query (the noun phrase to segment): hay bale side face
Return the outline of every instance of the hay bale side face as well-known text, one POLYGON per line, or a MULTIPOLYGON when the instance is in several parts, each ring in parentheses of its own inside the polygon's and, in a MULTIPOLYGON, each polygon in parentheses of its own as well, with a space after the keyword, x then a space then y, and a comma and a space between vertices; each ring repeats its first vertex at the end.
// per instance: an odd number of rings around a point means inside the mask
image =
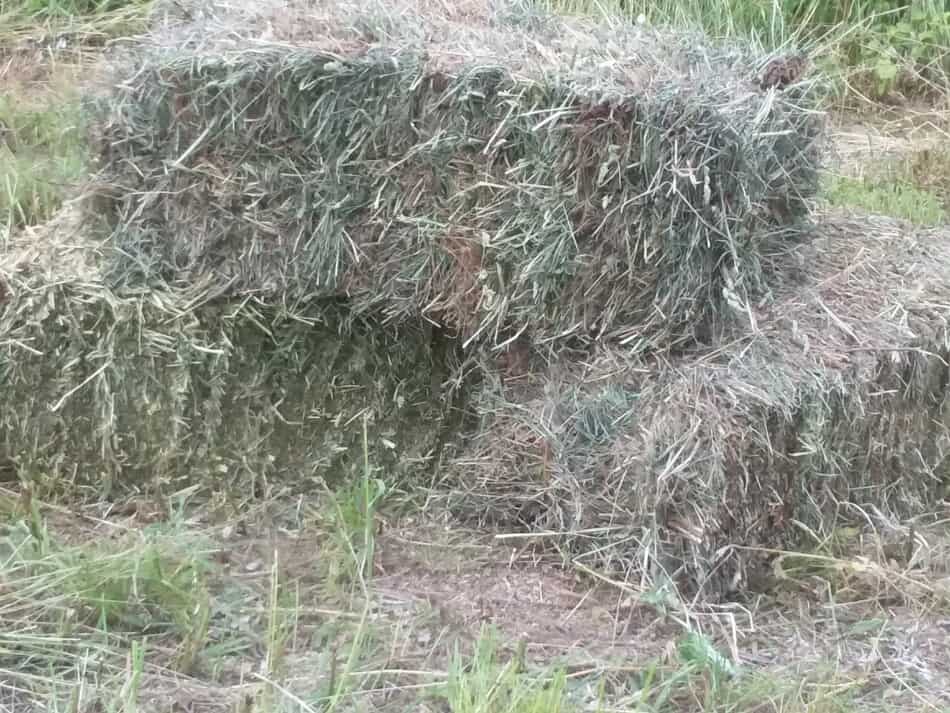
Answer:
POLYGON ((651 380, 578 394, 576 384, 557 383, 560 398, 515 403, 497 401, 482 412, 486 427, 451 464, 440 500, 465 521, 507 529, 561 533, 560 541, 582 562, 598 569, 625 573, 647 584, 671 579, 683 593, 713 600, 755 585, 765 553, 754 548, 795 548, 813 543, 801 526, 821 537, 831 536, 842 523, 866 522, 866 516, 898 518, 925 513, 946 494, 950 478, 950 401, 947 390, 950 338, 891 364, 883 360, 876 378, 852 382, 829 394, 831 375, 769 395, 769 402, 757 402, 741 381, 708 387, 717 376, 708 369, 660 384, 651 380), (619 396, 631 404, 626 411, 595 415, 596 428, 606 434, 603 441, 588 440, 590 412, 619 396))
MULTIPOLYGON (((127 285, 157 280, 183 284, 208 274, 235 293, 347 296, 356 312, 380 311, 395 322, 419 314, 496 344, 525 329, 539 341, 608 337, 642 349, 691 341, 716 327, 717 316, 762 286, 761 243, 792 235, 816 186, 818 119, 809 109, 809 85, 764 94, 749 81, 754 57, 706 56, 713 69, 696 78, 700 62, 658 42, 631 58, 631 37, 572 72, 563 47, 548 64, 513 51, 491 63, 456 61, 452 66, 408 41, 400 51, 373 47, 339 29, 345 49, 296 48, 147 53, 135 77, 117 88, 100 128, 104 197, 116 252, 111 277, 127 285), (658 71, 671 56, 680 73, 664 72, 653 83, 632 78, 658 71), (596 77, 597 60, 611 67, 596 77), (643 64, 627 71, 623 61, 643 64)), ((522 37, 486 27, 482 35, 520 45, 522 37)))
POLYGON ((344 337, 330 318, 334 309, 321 308, 320 317, 308 320, 304 310, 294 314, 249 303, 226 305, 206 301, 200 294, 158 293, 120 298, 96 283, 32 284, 16 289, 0 307, 0 332, 5 336, 0 354, 0 387, 5 395, 0 455, 15 461, 22 475, 61 476, 86 482, 161 482, 186 477, 246 492, 248 484, 260 485, 273 480, 292 485, 320 478, 333 482, 357 476, 363 469, 362 419, 366 415, 373 467, 383 467, 392 477, 409 480, 427 471, 451 407, 430 393, 440 358, 419 335, 386 336, 358 324, 349 326, 344 337))
POLYGON ((450 478, 455 487, 445 501, 458 514, 506 527, 559 532, 580 561, 637 575, 647 582, 672 578, 684 592, 716 598, 740 588, 754 587, 763 548, 797 547, 812 543, 805 530, 826 538, 843 522, 919 515, 934 507, 950 486, 950 336, 947 300, 950 257, 945 234, 911 234, 897 223, 832 219, 825 222, 825 237, 790 257, 813 262, 804 281, 782 287, 772 314, 759 312, 757 334, 736 334, 735 345, 662 363, 608 350, 586 365, 568 364, 480 402, 485 428, 457 457, 450 478))

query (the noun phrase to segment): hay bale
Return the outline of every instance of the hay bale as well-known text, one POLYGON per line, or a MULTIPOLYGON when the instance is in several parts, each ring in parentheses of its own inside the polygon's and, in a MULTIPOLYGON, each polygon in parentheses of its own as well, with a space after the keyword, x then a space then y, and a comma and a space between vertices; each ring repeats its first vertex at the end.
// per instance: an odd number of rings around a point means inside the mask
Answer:
POLYGON ((633 358, 610 347, 583 361, 567 361, 482 395, 479 408, 483 423, 477 436, 459 453, 445 475, 447 505, 464 518, 527 532, 541 532, 572 550, 581 562, 623 572, 647 585, 670 577, 683 591, 711 598, 751 584, 761 556, 747 548, 798 546, 830 535, 841 522, 917 515, 930 511, 950 487, 950 403, 949 394, 950 244, 946 230, 916 232, 896 221, 836 214, 823 220, 816 240, 789 253, 774 305, 758 310, 755 330, 737 332, 719 348, 696 351, 670 360, 633 358))
POLYGON ((234 494, 260 493, 269 482, 292 488, 321 478, 331 483, 349 480, 363 469, 363 417, 367 417, 372 466, 385 469, 387 476, 406 482, 426 473, 439 453, 443 430, 450 429, 452 393, 433 394, 453 357, 415 329, 382 331, 342 313, 342 307, 328 302, 264 305, 249 298, 231 302, 217 297, 213 286, 195 284, 190 289, 117 293, 97 278, 95 250, 53 242, 42 248, 0 259, 0 390, 5 395, 0 423, 0 463, 14 463, 21 477, 45 476, 100 485, 121 481, 124 485, 188 480, 234 494))
POLYGON ((421 316, 493 347, 523 333, 537 343, 610 339, 637 350, 668 347, 708 337, 765 290, 764 276, 775 247, 796 236, 816 187, 821 121, 812 80, 764 92, 756 81, 763 57, 745 48, 716 46, 704 38, 493 9, 485 0, 447 10, 408 1, 397 6, 321 2, 175 26, 131 55, 96 127, 100 174, 97 208, 111 224, 111 285, 186 284, 209 276, 231 294, 299 298, 345 297, 356 314, 382 313, 391 323, 421 316))

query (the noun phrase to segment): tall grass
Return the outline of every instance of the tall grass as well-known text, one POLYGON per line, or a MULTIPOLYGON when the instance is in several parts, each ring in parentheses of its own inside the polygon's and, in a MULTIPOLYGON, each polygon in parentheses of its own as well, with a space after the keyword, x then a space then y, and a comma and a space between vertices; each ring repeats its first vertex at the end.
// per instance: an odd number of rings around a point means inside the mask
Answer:
POLYGON ((728 0, 714 3, 701 0, 575 0, 537 0, 548 9, 559 13, 600 15, 620 13, 634 18, 640 16, 652 24, 698 27, 718 37, 750 36, 767 45, 780 44, 788 37, 790 26, 783 2, 756 2, 752 0, 728 0))
POLYGON ((140 32, 146 28, 150 0, 0 0, 0 51, 10 47, 34 46, 38 44, 47 48, 73 52, 80 48, 98 47, 110 39, 140 32))
POLYGON ((878 28, 894 26, 915 14, 938 19, 949 10, 947 0, 845 0, 841 2, 827 2, 823 0, 724 0, 714 3, 703 0, 536 0, 553 11, 587 14, 618 14, 642 18, 651 23, 698 26, 716 36, 753 36, 768 44, 781 44, 796 33, 813 33, 837 27, 860 24, 878 28))

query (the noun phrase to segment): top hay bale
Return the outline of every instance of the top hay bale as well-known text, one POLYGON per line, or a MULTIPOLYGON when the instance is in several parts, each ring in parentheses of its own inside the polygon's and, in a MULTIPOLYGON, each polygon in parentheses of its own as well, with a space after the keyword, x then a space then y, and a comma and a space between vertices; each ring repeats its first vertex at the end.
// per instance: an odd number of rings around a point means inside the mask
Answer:
POLYGON ((636 349, 672 347, 710 336, 761 291, 771 250, 796 233, 816 184, 821 117, 814 109, 812 81, 764 91, 756 82, 763 58, 745 48, 714 46, 703 38, 563 19, 475 2, 447 11, 407 2, 397 6, 319 2, 202 20, 164 30, 119 69, 124 79, 111 94, 97 130, 102 173, 97 194, 115 246, 109 278, 121 284, 186 283, 210 276, 228 292, 282 300, 318 296, 345 297, 355 313, 374 312, 393 322, 420 315, 468 338, 497 345, 523 333, 536 343, 609 339, 636 349))

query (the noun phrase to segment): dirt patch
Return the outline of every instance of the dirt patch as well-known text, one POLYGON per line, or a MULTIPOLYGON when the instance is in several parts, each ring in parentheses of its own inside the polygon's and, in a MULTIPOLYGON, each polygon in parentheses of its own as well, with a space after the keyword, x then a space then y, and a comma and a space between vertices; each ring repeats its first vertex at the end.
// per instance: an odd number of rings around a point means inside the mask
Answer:
POLYGON ((382 599, 395 607, 432 607, 457 630, 474 636, 482 625, 494 626, 510 641, 522 641, 533 655, 543 659, 555 657, 611 657, 617 655, 639 660, 660 654, 674 627, 658 621, 654 612, 632 604, 610 587, 594 583, 550 562, 525 556, 497 546, 483 553, 478 561, 456 567, 454 571, 433 571, 400 539, 392 538, 383 542, 380 554, 386 573, 374 580, 382 599))

